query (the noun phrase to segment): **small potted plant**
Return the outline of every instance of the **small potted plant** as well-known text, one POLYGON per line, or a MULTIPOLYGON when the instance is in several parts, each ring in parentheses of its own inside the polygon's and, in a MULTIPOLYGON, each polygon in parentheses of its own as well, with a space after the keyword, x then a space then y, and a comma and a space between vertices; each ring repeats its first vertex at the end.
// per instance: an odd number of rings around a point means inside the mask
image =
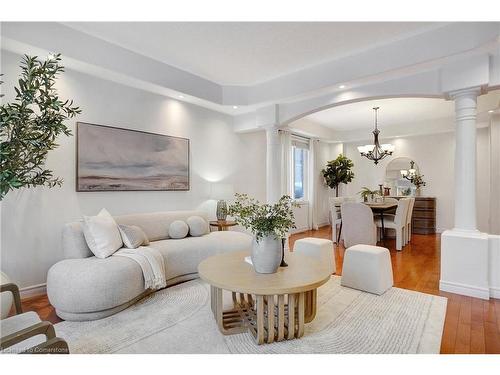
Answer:
POLYGON ((362 189, 359 193, 361 197, 362 197, 364 202, 373 202, 376 195, 380 195, 380 191, 378 190, 372 190, 367 187, 362 187, 362 189))
POLYGON ((412 181, 416 188, 415 196, 420 196, 421 194, 421 188, 422 186, 426 186, 426 182, 423 179, 423 175, 418 173, 416 174, 415 174, 412 181))
POLYGON ((228 209, 228 214, 234 217, 235 221, 253 233, 254 238, 251 256, 253 266, 256 272, 261 273, 276 273, 282 259, 282 241, 291 229, 296 228, 294 220, 294 216, 292 208, 296 206, 293 200, 287 195, 282 196, 276 204, 262 204, 245 194, 237 194, 235 196, 235 201, 228 209))

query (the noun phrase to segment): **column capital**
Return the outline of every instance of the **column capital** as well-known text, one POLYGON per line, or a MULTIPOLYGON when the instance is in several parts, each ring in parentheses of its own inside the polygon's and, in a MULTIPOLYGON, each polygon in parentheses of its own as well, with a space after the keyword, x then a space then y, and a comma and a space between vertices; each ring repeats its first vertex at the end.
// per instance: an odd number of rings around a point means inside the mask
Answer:
POLYGON ((476 87, 462 88, 464 89, 454 90, 446 93, 447 97, 453 100, 462 97, 475 98, 481 94, 483 90, 481 86, 474 86, 476 87))

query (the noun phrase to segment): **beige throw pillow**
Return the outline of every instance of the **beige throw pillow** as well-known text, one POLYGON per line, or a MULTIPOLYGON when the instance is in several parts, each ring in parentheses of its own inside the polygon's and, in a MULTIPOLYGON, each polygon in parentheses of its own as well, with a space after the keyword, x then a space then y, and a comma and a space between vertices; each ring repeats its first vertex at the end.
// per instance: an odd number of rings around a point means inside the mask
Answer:
POLYGON ((113 218, 106 209, 102 209, 97 216, 84 216, 83 230, 86 241, 90 249, 97 258, 105 258, 111 255, 123 245, 122 239, 119 231, 118 226, 113 218))
POLYGON ((142 245, 146 246, 149 245, 149 241, 145 233, 140 227, 131 225, 118 225, 119 230, 125 247, 132 249, 135 249, 142 245))
POLYGON ((186 220, 189 227, 189 233, 191 236, 195 236, 195 237, 204 235, 209 233, 209 226, 206 220, 199 216, 191 216, 186 220))

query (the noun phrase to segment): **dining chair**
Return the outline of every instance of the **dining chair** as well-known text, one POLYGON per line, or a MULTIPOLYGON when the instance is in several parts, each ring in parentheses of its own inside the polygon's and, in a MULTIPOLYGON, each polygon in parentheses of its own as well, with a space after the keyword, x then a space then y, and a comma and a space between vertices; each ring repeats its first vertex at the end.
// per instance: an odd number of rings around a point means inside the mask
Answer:
POLYGON ((377 228, 374 223, 372 211, 368 206, 362 203, 352 202, 346 202, 341 205, 342 226, 344 243, 345 249, 358 244, 376 245, 377 239, 377 228))
MULTIPOLYGON (((396 249, 401 251, 404 244, 405 235, 407 224, 407 218, 410 201, 410 198, 401 198, 398 202, 395 215, 388 215, 384 216, 384 229, 394 229, 396 233, 396 249)), ((382 225, 381 221, 378 217, 375 221, 377 227, 381 229, 382 225)))
POLYGON ((337 244, 340 240, 341 228, 342 223, 340 207, 344 200, 344 197, 334 197, 330 198, 329 197, 330 214, 332 230, 332 241, 337 244), (340 226, 338 233, 337 231, 337 226, 340 226))
POLYGON ((411 241, 412 229, 412 215, 415 202, 415 198, 413 197, 408 199, 410 200, 407 215, 405 235, 405 244, 409 243, 411 241))

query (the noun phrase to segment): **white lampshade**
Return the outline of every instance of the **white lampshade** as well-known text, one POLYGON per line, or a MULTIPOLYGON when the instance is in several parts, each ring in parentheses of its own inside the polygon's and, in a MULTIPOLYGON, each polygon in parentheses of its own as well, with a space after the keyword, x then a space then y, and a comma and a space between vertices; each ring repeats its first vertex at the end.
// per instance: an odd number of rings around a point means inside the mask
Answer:
POLYGON ((409 171, 408 171, 410 175, 410 176, 414 176, 416 173, 416 169, 409 169, 409 171))
POLYGON ((401 176, 405 177, 406 175, 407 177, 408 171, 407 170, 400 170, 401 176))
POLYGON ((234 194, 234 192, 233 185, 229 184, 219 183, 215 183, 211 185, 211 192, 210 196, 212 199, 219 200, 224 200, 233 198, 234 194))
POLYGON ((375 146, 373 145, 366 145, 362 146, 358 146, 358 151, 361 153, 367 153, 373 150, 375 146))
POLYGON ((382 143, 381 148, 383 151, 392 152, 395 150, 395 146, 391 144, 383 144, 382 143))

